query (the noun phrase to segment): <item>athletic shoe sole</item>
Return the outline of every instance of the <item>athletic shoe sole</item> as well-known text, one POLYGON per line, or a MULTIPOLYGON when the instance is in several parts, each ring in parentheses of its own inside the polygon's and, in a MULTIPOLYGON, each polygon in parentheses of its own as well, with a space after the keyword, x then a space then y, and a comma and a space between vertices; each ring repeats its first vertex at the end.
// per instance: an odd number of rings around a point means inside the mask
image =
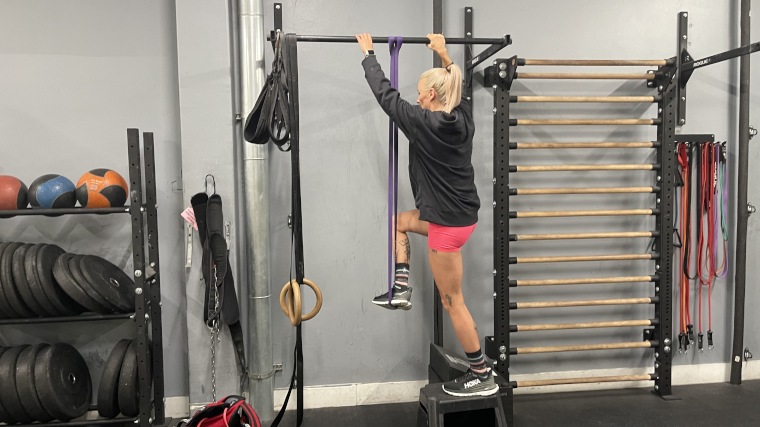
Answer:
POLYGON ((490 396, 496 394, 499 390, 498 386, 494 388, 475 392, 463 392, 451 391, 442 386, 443 391, 448 394, 454 396, 458 397, 477 396, 490 396))
POLYGON ((396 309, 396 308, 404 310, 410 310, 412 307, 412 303, 404 299, 397 300, 392 300, 390 304, 386 300, 381 302, 372 300, 373 304, 386 308, 391 309, 396 309))

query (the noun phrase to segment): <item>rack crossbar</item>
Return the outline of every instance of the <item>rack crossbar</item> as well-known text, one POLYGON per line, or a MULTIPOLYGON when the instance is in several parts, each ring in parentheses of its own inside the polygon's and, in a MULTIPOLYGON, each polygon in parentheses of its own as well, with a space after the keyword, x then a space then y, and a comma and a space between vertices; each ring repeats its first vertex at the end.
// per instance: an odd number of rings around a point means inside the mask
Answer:
POLYGON ((652 348, 658 346, 658 342, 653 340, 652 341, 630 342, 594 344, 577 345, 555 346, 521 347, 516 347, 510 348, 510 354, 514 355, 523 354, 532 354, 558 352, 585 351, 599 351, 608 350, 631 349, 652 348))
POLYGON ((660 97, 650 96, 510 96, 510 102, 517 103, 522 103, 526 102, 531 103, 650 103, 659 102, 660 97))
POLYGON ((534 195, 542 195, 595 194, 621 194, 644 193, 652 193, 659 192, 659 187, 589 187, 585 188, 513 188, 509 190, 509 196, 534 195))
POLYGON ((640 142, 513 142, 509 143, 510 149, 565 149, 588 148, 598 149, 605 148, 656 148, 659 143, 650 141, 642 142, 640 142))
POLYGON ((510 325, 510 332, 529 332, 555 330, 580 329, 607 328, 628 327, 647 326, 651 326, 657 323, 656 320, 645 319, 639 320, 604 321, 596 322, 559 323, 550 324, 510 325))
POLYGON ((604 261, 622 261, 649 260, 658 259, 658 254, 644 253, 642 254, 626 254, 604 255, 591 255, 569 256, 530 257, 510 257, 509 262, 511 264, 542 263, 565 262, 581 262, 604 261))
POLYGON ((654 282, 660 279, 656 276, 616 276, 614 277, 580 278, 562 279, 551 279, 529 280, 509 280, 509 287, 537 286, 573 285, 594 284, 632 283, 654 282))
POLYGON ((514 388, 525 387, 533 387, 557 385, 579 384, 600 383, 617 382, 640 381, 652 381, 656 379, 656 374, 643 374, 641 375, 611 376, 603 376, 580 378, 562 378, 554 379, 532 380, 514 381, 510 383, 514 388))
POLYGON ((534 59, 518 58, 517 63, 520 66, 530 65, 551 66, 663 66, 674 63, 674 59, 623 60, 618 60, 614 59, 608 60, 589 59, 585 60, 581 59, 534 59))
POLYGON ((625 305, 650 304, 657 302, 657 298, 648 297, 646 298, 630 298, 610 299, 588 300, 553 301, 523 302, 516 302, 510 303, 510 309, 514 310, 521 309, 559 308, 573 307, 594 306, 625 305))

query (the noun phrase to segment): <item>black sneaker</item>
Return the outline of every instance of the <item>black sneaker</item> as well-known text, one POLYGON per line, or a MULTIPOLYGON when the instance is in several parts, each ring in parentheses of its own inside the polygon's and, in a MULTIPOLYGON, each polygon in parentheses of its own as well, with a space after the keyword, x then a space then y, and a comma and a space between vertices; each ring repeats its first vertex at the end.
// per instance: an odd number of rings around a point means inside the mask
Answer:
POLYGON ((463 397, 468 396, 489 396, 497 393, 499 389, 498 385, 494 382, 494 375, 492 369, 488 369, 488 372, 482 375, 477 374, 468 369, 465 375, 452 381, 444 383, 442 387, 444 392, 450 395, 463 397))
POLYGON ((372 303, 388 309, 398 309, 409 310, 413 307, 411 301, 412 287, 410 286, 402 286, 394 285, 392 289, 393 294, 390 303, 389 302, 387 292, 374 298, 372 303))

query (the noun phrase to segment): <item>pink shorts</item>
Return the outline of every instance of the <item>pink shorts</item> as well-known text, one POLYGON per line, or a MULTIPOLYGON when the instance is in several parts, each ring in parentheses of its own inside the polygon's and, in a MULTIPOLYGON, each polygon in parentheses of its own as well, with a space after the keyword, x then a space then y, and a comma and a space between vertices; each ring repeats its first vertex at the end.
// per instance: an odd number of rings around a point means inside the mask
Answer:
POLYGON ((461 227, 453 226, 444 226, 432 223, 429 223, 428 234, 428 247, 434 250, 446 252, 456 252, 460 251, 476 227, 476 224, 461 227))

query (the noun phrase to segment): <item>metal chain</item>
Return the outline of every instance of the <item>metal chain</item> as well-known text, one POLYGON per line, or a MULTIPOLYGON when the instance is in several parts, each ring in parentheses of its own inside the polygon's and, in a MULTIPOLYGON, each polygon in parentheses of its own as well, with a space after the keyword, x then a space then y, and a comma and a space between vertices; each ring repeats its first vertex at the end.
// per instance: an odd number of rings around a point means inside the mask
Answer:
POLYGON ((212 401, 217 401, 216 392, 216 344, 220 342, 219 325, 219 320, 218 316, 219 312, 219 296, 218 287, 216 286, 217 280, 217 271, 215 265, 213 269, 214 280, 212 285, 214 288, 214 315, 215 317, 212 321, 212 326, 210 326, 210 337, 211 341, 210 345, 211 363, 211 369, 212 401))

